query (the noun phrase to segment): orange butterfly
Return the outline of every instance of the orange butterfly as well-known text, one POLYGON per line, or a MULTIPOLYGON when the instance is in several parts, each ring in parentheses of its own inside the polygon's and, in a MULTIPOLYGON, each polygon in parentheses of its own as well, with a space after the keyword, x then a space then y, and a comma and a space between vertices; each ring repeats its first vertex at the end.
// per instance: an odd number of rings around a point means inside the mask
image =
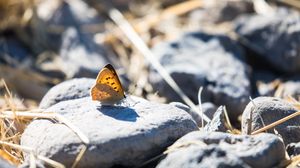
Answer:
POLYGON ((101 102, 101 104, 106 105, 112 105, 116 103, 125 98, 124 90, 123 89, 117 74, 115 70, 111 64, 107 64, 99 73, 96 79, 96 84, 92 87, 91 92, 92 101, 93 100, 97 100, 101 102))

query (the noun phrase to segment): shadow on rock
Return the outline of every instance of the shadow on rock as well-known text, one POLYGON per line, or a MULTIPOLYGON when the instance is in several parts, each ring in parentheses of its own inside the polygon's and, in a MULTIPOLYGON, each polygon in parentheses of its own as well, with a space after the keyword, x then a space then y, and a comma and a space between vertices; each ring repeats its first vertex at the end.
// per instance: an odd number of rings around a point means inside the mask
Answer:
POLYGON ((121 120, 126 121, 135 122, 139 116, 134 109, 127 107, 117 106, 103 105, 98 107, 97 106, 97 110, 105 115, 109 116, 117 120, 121 120))

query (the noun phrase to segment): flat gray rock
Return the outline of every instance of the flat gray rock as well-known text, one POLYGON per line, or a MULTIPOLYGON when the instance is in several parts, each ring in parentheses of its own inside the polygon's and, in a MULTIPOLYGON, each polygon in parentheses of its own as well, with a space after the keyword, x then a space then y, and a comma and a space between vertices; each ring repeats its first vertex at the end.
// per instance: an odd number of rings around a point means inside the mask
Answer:
MULTIPOLYGON (((292 104, 284 100, 279 98, 269 97, 260 97, 253 99, 253 103, 251 101, 245 109, 242 116, 242 133, 247 135, 248 131, 248 123, 250 116, 251 111, 252 113, 251 132, 270 124, 298 111, 292 104)), ((273 133, 278 132, 281 136, 286 144, 294 142, 300 142, 300 117, 298 116, 272 128, 267 131, 269 133, 273 133)))
MULTIPOLYGON (((103 168, 115 166, 137 166, 163 151, 168 146, 187 133, 198 129, 195 122, 187 112, 172 105, 153 103, 140 98, 128 96, 121 104, 114 106, 101 106, 101 102, 92 101, 90 96, 78 99, 59 102, 45 111, 56 112, 62 115, 77 127, 89 138, 90 142, 87 146, 87 150, 79 164, 79 167, 101 167, 103 168)), ((21 144, 36 149, 37 153, 58 161, 70 168, 82 146, 81 140, 65 125, 44 119, 38 119, 29 124, 21 138, 21 144)))
POLYGON ((76 78, 78 79, 74 79, 66 81, 65 81, 51 88, 44 96, 40 103, 39 108, 45 109, 53 105, 62 101, 87 97, 90 95, 90 88, 94 85, 95 81, 95 79, 87 78, 76 78))
MULTIPOLYGON (((211 102, 217 105, 225 105, 231 118, 235 119, 241 114, 249 99, 250 93, 250 82, 248 76, 248 69, 244 61, 244 53, 240 46, 226 36, 218 35, 211 35, 199 32, 186 34, 176 41, 157 44, 153 49, 154 54, 155 54, 165 68, 171 75, 183 91, 197 104, 198 102, 198 88, 203 85, 202 102, 211 102)), ((170 101, 181 101, 177 94, 172 90, 155 70, 152 70, 149 77, 150 81, 159 94, 166 97, 170 101)))
POLYGON ((285 150, 283 142, 275 135, 264 133, 252 136, 244 135, 236 135, 218 132, 204 132, 196 131, 188 134, 176 141, 173 145, 178 146, 183 145, 183 147, 175 149, 167 155, 167 157, 160 162, 157 167, 161 168, 194 167, 265 167, 273 167, 277 165, 285 159, 285 150))
MULTIPOLYGON (((257 58, 256 63, 261 63, 259 62, 265 61, 275 69, 282 72, 300 72, 300 56, 299 52, 300 38, 300 15, 298 11, 284 8, 280 8, 269 15, 250 15, 239 18, 236 22, 236 32, 243 40, 245 45, 252 50, 257 53, 257 58)), ((266 64, 263 65, 267 68, 271 67, 266 64)), ((250 56, 253 57, 254 53, 250 56)))
POLYGON ((205 125, 204 130, 210 132, 218 131, 219 132, 225 132, 229 129, 226 123, 225 111, 224 108, 225 108, 224 106, 220 106, 216 111, 214 114, 213 118, 212 119, 209 123, 205 125))
POLYGON ((195 146, 187 147, 171 153, 155 167, 158 168, 210 168, 220 168, 218 167, 227 168, 250 168, 250 166, 248 165, 236 156, 215 145, 210 145, 209 147, 203 148, 195 146))

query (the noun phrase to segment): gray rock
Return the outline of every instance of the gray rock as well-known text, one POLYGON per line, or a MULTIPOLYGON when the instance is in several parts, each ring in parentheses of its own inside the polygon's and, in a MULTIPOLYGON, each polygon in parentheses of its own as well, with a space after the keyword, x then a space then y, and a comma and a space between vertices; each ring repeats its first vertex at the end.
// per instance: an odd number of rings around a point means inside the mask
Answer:
MULTIPOLYGON (((46 111, 56 112, 62 115, 82 131, 89 138, 90 142, 87 146, 87 150, 79 164, 79 167, 111 167, 115 165, 122 166, 136 166, 141 164, 152 157, 158 154, 175 141, 187 133, 198 129, 195 122, 187 112, 172 105, 154 103, 138 98, 128 96, 121 104, 113 106, 101 106, 101 102, 92 101, 90 97, 60 102, 50 107, 46 111)), ((76 134, 63 124, 55 123, 50 120, 42 119, 31 122, 22 135, 21 140, 21 144, 36 149, 37 153, 62 163, 68 167, 70 167, 81 148, 82 143, 76 134)))
POLYGON ((286 150, 290 157, 291 156, 292 157, 300 154, 300 143, 299 142, 297 143, 291 143, 287 145, 286 150))
MULTIPOLYGON (((72 3, 65 1, 61 3, 56 3, 51 0, 45 0, 37 5, 37 13, 40 19, 44 21, 46 26, 54 26, 67 28, 69 27, 73 27, 88 36, 95 34, 95 31, 86 31, 85 25, 86 26, 93 24, 102 24, 105 20, 99 16, 95 9, 87 5, 86 2, 79 0, 73 0, 72 3)), ((62 33, 53 31, 49 33, 49 45, 53 47, 57 51, 61 45, 61 41, 62 33)), ((89 44, 94 40, 89 41, 85 41, 89 44)), ((101 30, 98 30, 97 33, 101 32, 101 30)))
MULTIPOLYGON (((235 120, 247 104, 250 93, 250 85, 247 68, 244 62, 244 55, 239 45, 229 39, 228 37, 220 35, 210 35, 198 32, 200 33, 188 33, 176 41, 163 43, 156 45, 153 49, 154 54, 159 58, 162 64, 171 75, 177 83, 183 90, 194 102, 198 102, 197 92, 200 86, 204 87, 202 94, 202 101, 205 102, 209 101, 217 105, 226 105, 230 116, 235 120)), ((150 74, 150 81, 159 94, 164 96, 171 101, 182 101, 177 95, 165 82, 156 71, 152 70, 150 74)))
POLYGON ((20 67, 20 63, 28 61, 31 59, 33 59, 31 54, 28 48, 25 47, 21 42, 14 38, 17 38, 15 37, 7 38, 1 37, 0 40, 0 63, 4 63, 10 65, 15 66, 19 65, 20 67))
POLYGON ((59 63, 53 62, 63 73, 67 78, 84 77, 96 77, 101 67, 105 65, 106 63, 116 61, 112 59, 108 60, 108 57, 112 58, 112 52, 111 52, 101 44, 95 42, 94 38, 96 33, 100 33, 105 30, 90 31, 92 25, 101 25, 104 21, 104 19, 100 17, 94 8, 88 6, 85 1, 77 0, 72 1, 72 3, 65 1, 55 6, 52 0, 46 0, 38 5, 37 10, 40 17, 45 23, 46 26, 59 27, 65 28, 63 32, 55 33, 55 31, 49 32, 48 36, 49 46, 52 46, 53 50, 58 51, 60 58, 59 63))
POLYGON ((239 18, 236 22, 236 31, 238 35, 242 38, 246 46, 257 53, 258 58, 256 62, 258 63, 264 60, 268 62, 275 70, 283 72, 299 72, 300 68, 300 56, 299 52, 300 38, 300 30, 299 26, 300 22, 300 14, 296 11, 290 10, 283 8, 281 8, 269 15, 252 15, 246 16, 239 18))
MULTIPOLYGON (((17 167, 19 168, 30 168, 30 162, 31 161, 25 160, 26 161, 17 167)), ((46 168, 46 167, 45 163, 39 160, 37 160, 36 162, 36 166, 35 164, 36 168, 46 168)))
POLYGON ((96 77, 101 67, 108 63, 108 59, 105 57, 107 54, 104 48, 99 45, 94 43, 92 36, 86 35, 74 28, 69 28, 62 34, 62 45, 60 51, 60 55, 62 59, 61 67, 64 73, 66 74, 67 78, 82 77, 96 77))
POLYGON ((229 129, 226 123, 226 120, 224 108, 225 108, 224 106, 220 106, 215 113, 212 120, 206 125, 205 124, 204 130, 210 132, 218 131, 219 132, 225 132, 229 129))
POLYGON ((204 119, 202 120, 201 114, 198 113, 200 112, 192 110, 190 107, 180 102, 170 102, 169 104, 181 109, 184 110, 189 113, 196 122, 199 127, 203 126, 202 125, 202 121, 204 121, 204 125, 206 123, 204 119))
POLYGON ((67 81, 61 83, 53 87, 47 92, 43 98, 40 103, 39 108, 45 109, 53 105, 62 101, 87 97, 90 95, 90 88, 94 85, 95 81, 94 79, 86 78, 77 78, 79 79, 74 79, 67 81))
POLYGON ((235 1, 226 0, 222 1, 215 1, 208 0, 204 1, 203 2, 203 8, 198 10, 193 11, 190 15, 190 19, 192 23, 198 22, 202 23, 203 22, 213 22, 218 23, 220 22, 231 21, 242 14, 245 14, 254 13, 253 3, 251 0, 235 1))
POLYGON ((285 150, 283 142, 275 135, 264 133, 252 136, 244 135, 236 135, 218 132, 205 132, 195 131, 184 136, 175 142, 173 146, 184 146, 173 150, 169 153, 165 159, 161 161, 157 167, 179 167, 183 166, 190 167, 222 167, 224 163, 224 167, 273 167, 279 164, 283 160, 285 159, 285 150))
POLYGON ((180 102, 170 102, 169 104, 181 109, 185 111, 190 111, 190 107, 180 102))
POLYGON ((155 167, 158 168, 184 168, 182 167, 189 168, 220 168, 218 167, 227 168, 250 168, 250 166, 245 163, 240 159, 236 156, 221 148, 216 145, 210 145, 209 147, 203 148, 195 146, 185 148, 174 152, 170 154, 155 167))
POLYGON ((17 167, 11 164, 7 161, 3 159, 0 157, 0 167, 3 168, 15 168, 17 167))
MULTIPOLYGON (((279 98, 267 97, 259 97, 254 99, 253 98, 253 103, 251 101, 247 106, 244 111, 242 117, 242 133, 247 134, 248 132, 248 121, 250 117, 252 111, 252 123, 251 121, 252 132, 258 129, 270 124, 298 111, 292 104, 284 100, 279 98), (253 106, 254 102, 255 106, 253 106)), ((280 134, 286 144, 294 142, 300 142, 300 117, 297 116, 267 131, 269 133, 275 133, 274 129, 280 134)))

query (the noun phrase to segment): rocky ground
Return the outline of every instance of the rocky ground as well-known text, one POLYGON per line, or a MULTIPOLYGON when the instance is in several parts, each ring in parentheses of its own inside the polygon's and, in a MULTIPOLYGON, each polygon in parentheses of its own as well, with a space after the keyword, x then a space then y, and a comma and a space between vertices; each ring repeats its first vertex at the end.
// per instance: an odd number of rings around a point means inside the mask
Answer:
POLYGON ((180 167, 297 167, 300 161, 300 90, 300 14, 297 8, 298 3, 247 0, 201 1, 118 1, 47 0, 38 3, 25 0, 12 6, 0 2, 0 8, 7 21, 0 21, 0 138, 0 167, 10 168, 17 167, 118 167, 173 168, 180 167), (115 67, 126 93, 126 98, 114 105, 105 105, 91 99, 90 90, 100 69, 108 62, 115 67), (161 65, 199 110, 188 106, 178 93, 170 86, 153 61, 145 58, 139 47, 125 36, 130 30, 122 32, 108 12, 115 8, 119 10, 150 49, 154 60, 158 60, 161 65), (203 121, 201 111, 211 121, 203 121), (203 88, 199 101, 199 87, 203 88))

